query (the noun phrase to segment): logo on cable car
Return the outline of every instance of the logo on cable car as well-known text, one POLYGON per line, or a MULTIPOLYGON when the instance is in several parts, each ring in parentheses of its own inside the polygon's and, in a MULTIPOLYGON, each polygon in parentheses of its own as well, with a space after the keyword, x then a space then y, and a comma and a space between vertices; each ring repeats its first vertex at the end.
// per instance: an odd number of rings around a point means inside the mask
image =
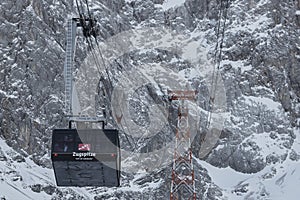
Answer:
MULTIPOLYGON (((89 157, 95 157, 96 155, 96 153, 86 152, 73 152, 73 157, 78 157, 76 158, 81 160, 84 159, 84 160, 89 159, 93 159, 89 157)), ((87 144, 81 143, 82 144, 78 144, 78 151, 90 151, 91 149, 91 144, 87 144)))
POLYGON ((82 157, 95 157, 96 155, 96 153, 86 152, 82 153, 84 152, 81 153, 75 152, 73 152, 73 157, 77 157, 81 158, 82 157))
POLYGON ((78 150, 81 151, 90 151, 91 149, 91 144, 78 144, 78 150))

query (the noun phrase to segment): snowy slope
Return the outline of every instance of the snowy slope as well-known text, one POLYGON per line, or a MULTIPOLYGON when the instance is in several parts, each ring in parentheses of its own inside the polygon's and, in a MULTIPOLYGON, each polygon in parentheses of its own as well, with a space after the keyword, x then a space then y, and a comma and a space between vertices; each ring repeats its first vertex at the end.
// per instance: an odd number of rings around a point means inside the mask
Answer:
POLYGON ((86 199, 91 199, 93 196, 88 193, 85 189, 76 188, 70 189, 56 189, 55 182, 54 174, 52 169, 44 168, 36 164, 28 157, 23 160, 23 159, 19 154, 6 144, 4 140, 0 138, 0 150, 1 154, 0 159, 0 197, 9 200, 29 200, 46 199, 44 200, 55 198, 59 199, 59 195, 62 191, 65 192, 65 196, 61 199, 67 199, 78 196, 75 193, 79 194, 86 199))
MULTIPOLYGON (((229 167, 225 168, 218 168, 211 165, 206 162, 198 160, 201 165, 208 170, 208 174, 212 177, 212 181, 224 190, 225 196, 230 200, 257 199, 280 200, 286 199, 291 200, 298 200, 300 195, 299 184, 300 186, 300 165, 298 160, 292 160, 289 158, 281 163, 271 164, 266 167, 261 171, 257 173, 249 174, 245 174, 234 170, 229 167)), ((300 151, 300 139, 299 130, 295 130, 295 133, 297 136, 293 146, 293 149, 299 153, 300 151)), ((260 143, 264 143, 263 138, 260 142, 260 143)), ((277 151, 274 149, 270 149, 270 151, 277 151)))
POLYGON ((12 158, 18 155, 12 148, 7 145, 3 139, 0 139, 1 152, 0 171, 1 180, 0 185, 0 195, 2 198, 11 199, 49 199, 49 195, 42 193, 37 193, 32 191, 30 187, 31 186, 38 183, 41 184, 53 184, 54 180, 53 177, 53 173, 51 169, 46 169, 39 166, 33 163, 31 159, 27 158, 18 160, 12 158))

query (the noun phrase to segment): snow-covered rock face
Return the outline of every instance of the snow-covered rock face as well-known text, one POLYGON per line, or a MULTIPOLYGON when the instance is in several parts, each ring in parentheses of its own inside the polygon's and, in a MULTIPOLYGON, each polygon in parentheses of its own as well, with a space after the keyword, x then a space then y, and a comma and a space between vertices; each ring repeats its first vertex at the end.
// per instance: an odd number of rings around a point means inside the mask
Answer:
MULTIPOLYGON (((299 180, 291 176, 299 161, 300 149, 297 141, 300 113, 300 57, 299 18, 300 2, 284 0, 232 0, 229 7, 223 46, 223 55, 220 67, 220 72, 226 91, 226 109, 227 117, 219 139, 213 150, 200 161, 195 162, 197 177, 196 185, 199 199, 245 199, 274 199, 281 187, 281 199, 290 199, 287 193, 291 191, 297 193, 287 181, 295 181, 295 185, 299 185, 299 180), (236 177, 236 181, 219 180, 221 171, 214 167, 225 168, 223 172, 236 177)), ((63 117, 63 69, 65 42, 65 20, 72 9, 72 1, 66 0, 13 0, 4 0, 0 5, 0 103, 0 134, 15 151, 5 148, 0 151, 0 165, 6 172, 0 174, 1 180, 0 184, 10 188, 24 186, 19 193, 25 197, 29 190, 42 196, 33 196, 38 198, 69 199, 165 199, 169 197, 170 165, 147 174, 134 175, 123 172, 123 187, 116 191, 104 188, 60 190, 52 187, 54 183, 49 171, 38 170, 40 174, 45 174, 49 177, 31 179, 28 168, 37 166, 30 159, 39 165, 50 167, 49 154, 51 132, 54 127, 67 127, 63 117), (16 168, 7 174, 8 165, 16 168)), ((180 0, 102 0, 91 2, 91 7, 101 28, 99 41, 104 43, 110 38, 128 30, 155 27, 166 27, 178 34, 184 34, 186 41, 196 41, 197 50, 189 52, 190 56, 196 55, 200 64, 205 65, 208 59, 212 59, 217 39, 215 38, 220 1, 180 0)), ((203 76, 195 76, 193 63, 184 55, 183 50, 174 51, 158 49, 129 52, 112 61, 110 65, 111 86, 107 89, 112 95, 114 87, 117 87, 123 73, 138 66, 163 67, 178 74, 195 89, 199 92, 197 103, 203 112, 198 112, 201 123, 193 143, 193 151, 197 157, 201 148, 200 139, 204 137, 207 117, 205 110, 209 109, 209 85, 203 76)), ((163 77, 157 77, 152 83, 139 88, 129 101, 129 111, 133 122, 140 126, 149 127, 149 110, 153 104, 168 105, 164 97, 165 87, 162 83, 163 77)), ((130 150, 134 144, 139 152, 143 153, 163 148, 171 140, 176 118, 176 109, 169 107, 170 115, 167 125, 154 137, 141 139, 129 136, 128 141, 123 133, 120 137, 123 149, 130 150)), ((78 69, 87 57, 88 52, 84 39, 79 37, 75 62, 78 69)), ((9 193, 2 194, 0 188, 0 195, 10 198, 9 193)), ((108 109, 112 109, 110 102, 106 102, 108 109)))
MULTIPOLYGON (((273 8, 272 2, 264 1, 258 1, 255 7, 248 8, 245 2, 235 2, 229 12, 229 22, 228 29, 225 35, 224 50, 225 55, 222 62, 224 67, 222 71, 227 90, 227 98, 228 105, 231 115, 228 121, 226 121, 226 128, 223 139, 219 141, 219 145, 206 160, 217 166, 229 166, 238 171, 249 173, 253 173, 259 171, 269 164, 284 161, 289 153, 295 137, 292 129, 299 115, 299 110, 295 109, 297 105, 299 87, 295 87, 296 83, 291 78, 290 73, 291 66, 298 65, 299 61, 296 55, 289 54, 289 51, 298 51, 299 37, 297 40, 295 18, 291 18, 283 24, 277 24, 276 20, 278 16, 274 14, 277 10, 266 12, 266 8, 273 8), (243 13, 239 11, 246 8, 243 13), (286 43, 287 40, 294 42, 286 43)), ((292 5, 290 9, 296 9, 292 5)), ((287 8, 281 8, 283 11, 287 8)), ((286 15, 291 12, 287 11, 286 15)))
MULTIPOLYGON (((62 74, 62 69, 56 66, 62 66, 64 57, 63 52, 65 31, 63 26, 64 20, 63 11, 70 7, 68 4, 56 5, 52 2, 50 7, 44 2, 45 6, 41 1, 5 1, 1 3, 1 49, 1 97, 1 134, 6 138, 8 143, 20 151, 24 150, 35 157, 37 156, 37 162, 42 155, 48 154, 51 131, 51 124, 60 124, 62 112, 61 108, 62 74), (45 10, 52 7, 52 9, 45 10)), ((49 160, 43 164, 50 166, 49 160)))

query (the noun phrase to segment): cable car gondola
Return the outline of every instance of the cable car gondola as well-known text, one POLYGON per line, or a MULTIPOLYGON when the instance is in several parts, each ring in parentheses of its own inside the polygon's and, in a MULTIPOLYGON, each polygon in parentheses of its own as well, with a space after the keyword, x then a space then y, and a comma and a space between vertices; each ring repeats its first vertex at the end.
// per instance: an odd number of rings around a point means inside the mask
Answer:
POLYGON ((120 161, 119 142, 118 131, 111 129, 85 129, 81 130, 77 129, 54 129, 52 137, 52 148, 51 157, 55 175, 57 186, 77 186, 81 187, 86 186, 103 186, 112 187, 120 185, 120 161))

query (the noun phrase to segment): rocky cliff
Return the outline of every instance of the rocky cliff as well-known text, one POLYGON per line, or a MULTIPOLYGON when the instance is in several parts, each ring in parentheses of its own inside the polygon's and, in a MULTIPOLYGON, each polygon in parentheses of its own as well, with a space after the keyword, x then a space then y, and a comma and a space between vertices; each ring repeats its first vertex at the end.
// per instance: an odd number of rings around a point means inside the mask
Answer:
MULTIPOLYGON (((166 120, 164 114, 154 114, 158 118, 167 122, 155 135, 139 137, 125 131, 132 130, 125 122, 121 135, 122 148, 135 153, 147 153, 163 149, 173 138, 176 113, 175 107, 168 107, 168 101, 165 97, 168 87, 181 88, 180 81, 198 92, 196 103, 191 104, 192 118, 200 122, 193 129, 197 194, 199 199, 274 199, 275 189, 267 184, 273 181, 275 186, 282 189, 282 198, 289 199, 288 193, 298 192, 280 184, 285 174, 289 174, 300 161, 300 149, 298 145, 300 108, 300 32, 300 2, 284 0, 229 0, 226 22, 223 14, 221 19, 218 11, 226 6, 226 1, 188 0, 121 0, 99 0, 89 2, 100 28, 98 40, 106 58, 112 50, 120 55, 106 59, 109 72, 102 76, 105 90, 113 97, 120 86, 127 88, 140 83, 128 100, 128 118, 140 127, 151 128, 153 114, 150 110, 152 105, 159 105, 160 110, 172 113, 166 120), (201 141, 212 132, 205 129, 210 103, 211 86, 209 81, 215 65, 213 64, 215 48, 222 38, 222 53, 218 71, 220 84, 219 97, 222 107, 222 118, 216 126, 220 134, 212 145, 212 150, 202 156, 201 141), (224 173, 242 174, 241 178, 251 173, 255 178, 244 179, 229 186, 214 179, 215 174, 211 169, 224 169, 224 173), (218 23, 225 21, 224 37, 217 37, 218 23), (126 49, 124 38, 138 41, 126 49), (139 79, 140 72, 146 81, 139 79), (133 74, 137 68, 139 73, 133 74)), ((32 166, 37 165, 51 169, 51 163, 49 159, 51 132, 56 127, 66 127, 63 110, 64 97, 63 67, 65 52, 66 18, 76 14, 72 1, 62 0, 3 0, 0 5, 0 71, 0 128, 0 136, 12 149, 5 147, 0 153, 0 166, 13 166, 13 171, 21 177, 27 174, 19 165, 32 166)), ((0 173, 1 181, 8 184, 29 187, 33 196, 42 193, 48 199, 147 199, 168 199, 171 169, 168 163, 155 170, 148 172, 143 167, 140 174, 124 171, 122 188, 113 190, 105 188, 72 189, 57 189, 52 178, 41 179, 35 178, 33 182, 26 179, 10 177, 10 173, 0 173)), ((82 34, 78 39, 75 62, 78 76, 91 55, 82 34)), ((105 102, 111 118, 110 126, 117 126, 114 114, 118 108, 111 100, 100 98, 99 102, 105 102)), ((129 161, 125 160, 124 167, 139 165, 135 159, 131 160, 129 155, 129 161)), ((8 195, 0 190, 0 197, 8 195)))

